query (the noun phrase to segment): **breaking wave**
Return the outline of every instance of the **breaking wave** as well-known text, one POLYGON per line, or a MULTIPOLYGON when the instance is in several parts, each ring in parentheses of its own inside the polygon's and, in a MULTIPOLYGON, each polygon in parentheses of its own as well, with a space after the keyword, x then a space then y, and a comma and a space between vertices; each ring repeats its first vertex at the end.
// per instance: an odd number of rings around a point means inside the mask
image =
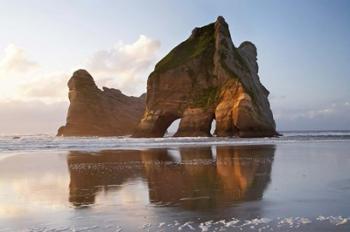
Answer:
POLYGON ((274 144, 300 142, 314 142, 337 141, 350 141, 350 131, 289 131, 287 132, 281 132, 283 136, 276 138, 226 138, 212 137, 208 138, 196 137, 174 138, 170 137, 160 138, 141 138, 119 137, 58 137, 51 135, 6 135, 0 136, 0 152, 51 150, 89 150, 135 148, 145 148, 168 147, 191 146, 231 145, 249 145, 274 144))

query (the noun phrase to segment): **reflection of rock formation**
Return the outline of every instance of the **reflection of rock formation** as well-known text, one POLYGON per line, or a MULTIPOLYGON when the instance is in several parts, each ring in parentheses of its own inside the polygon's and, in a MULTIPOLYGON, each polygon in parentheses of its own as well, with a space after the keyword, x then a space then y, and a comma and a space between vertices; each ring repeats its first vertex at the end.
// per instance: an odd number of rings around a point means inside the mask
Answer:
POLYGON ((143 168, 140 161, 139 151, 102 151, 97 154, 93 154, 84 152, 70 152, 67 159, 70 175, 69 196, 69 200, 73 205, 78 206, 92 204, 95 202, 95 196, 99 191, 103 190, 107 191, 111 186, 115 186, 114 188, 124 183, 129 178, 142 176, 143 168))
POLYGON ((147 181, 149 198, 151 203, 163 205, 177 205, 189 209, 200 209, 213 208, 236 201, 254 200, 261 199, 264 191, 270 180, 271 167, 275 150, 274 146, 244 146, 240 147, 217 147, 216 152, 216 161, 210 147, 200 148, 179 148, 181 161, 176 163, 167 149, 151 149, 143 151, 134 150, 104 151, 96 155, 73 152, 68 156, 68 163, 71 177, 70 190, 70 202, 77 206, 94 203, 96 192, 103 190, 108 190, 109 186, 120 185, 113 188, 122 188, 122 184, 127 182, 134 178, 140 177, 147 181))
POLYGON ((180 191, 184 187, 179 170, 180 166, 174 166, 175 163, 172 158, 168 153, 167 149, 156 149, 152 150, 146 150, 141 153, 142 160, 144 161, 145 173, 148 184, 149 196, 151 203, 160 204, 176 201, 180 191), (173 183, 170 186, 169 183, 173 183))
POLYGON ((259 146, 247 147, 243 146, 234 148, 230 147, 218 147, 217 152, 216 171, 222 187, 222 198, 227 201, 238 200, 256 200, 261 198, 266 187, 270 180, 271 167, 274 153, 274 146, 259 146))

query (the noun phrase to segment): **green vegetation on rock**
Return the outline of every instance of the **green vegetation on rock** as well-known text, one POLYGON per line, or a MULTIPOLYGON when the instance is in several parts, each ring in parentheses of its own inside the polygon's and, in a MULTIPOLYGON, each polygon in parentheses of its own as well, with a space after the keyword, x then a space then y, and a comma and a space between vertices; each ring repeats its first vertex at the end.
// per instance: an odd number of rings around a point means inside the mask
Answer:
POLYGON ((196 28, 191 37, 186 40, 177 46, 172 50, 161 60, 156 64, 154 72, 163 72, 168 70, 179 66, 187 62, 192 59, 196 58, 202 55, 208 55, 208 57, 211 57, 214 51, 215 47, 215 28, 213 23, 200 28, 196 28))

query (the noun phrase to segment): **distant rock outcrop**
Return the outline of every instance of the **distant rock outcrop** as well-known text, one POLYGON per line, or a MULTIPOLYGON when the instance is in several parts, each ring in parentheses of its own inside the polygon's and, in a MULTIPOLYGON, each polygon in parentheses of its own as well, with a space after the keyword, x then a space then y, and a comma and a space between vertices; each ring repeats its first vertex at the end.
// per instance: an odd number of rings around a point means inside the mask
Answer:
POLYGON ((154 70, 148 78, 146 111, 134 135, 136 137, 162 137, 168 128, 174 120, 181 118, 179 129, 174 136, 210 136, 212 121, 216 119, 216 126, 215 135, 220 136, 261 137, 277 135, 275 124, 268 100, 269 91, 260 83, 258 74, 257 53, 255 45, 250 42, 244 42, 237 48, 233 45, 228 26, 223 17, 218 17, 216 22, 200 28, 195 28, 189 38, 176 47, 156 65, 154 70))
POLYGON ((119 136, 132 134, 136 126, 143 114, 145 109, 145 94, 139 97, 130 97, 122 94, 120 90, 114 89, 104 88, 101 90, 97 87, 91 75, 86 70, 77 70, 68 82, 70 105, 68 111, 66 125, 59 128, 57 136, 119 136))

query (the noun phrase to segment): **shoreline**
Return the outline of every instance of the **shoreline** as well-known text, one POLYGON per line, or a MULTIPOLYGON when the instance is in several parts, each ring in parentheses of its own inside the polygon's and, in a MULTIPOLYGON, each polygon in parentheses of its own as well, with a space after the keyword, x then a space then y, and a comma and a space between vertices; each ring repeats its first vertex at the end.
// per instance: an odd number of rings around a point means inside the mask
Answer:
POLYGON ((348 231, 350 227, 350 211, 347 203, 350 191, 347 175, 350 163, 350 158, 347 154, 350 146, 350 141, 306 143, 304 140, 297 143, 282 143, 275 145, 210 145, 199 147, 163 147, 142 149, 136 148, 95 151, 65 151, 59 150, 15 151, 9 156, 0 153, 0 214, 1 232, 10 231, 60 230, 65 231, 77 230, 102 231, 171 231, 178 230, 211 231, 220 229, 230 231, 271 231, 282 231, 290 229, 294 231, 348 231))

